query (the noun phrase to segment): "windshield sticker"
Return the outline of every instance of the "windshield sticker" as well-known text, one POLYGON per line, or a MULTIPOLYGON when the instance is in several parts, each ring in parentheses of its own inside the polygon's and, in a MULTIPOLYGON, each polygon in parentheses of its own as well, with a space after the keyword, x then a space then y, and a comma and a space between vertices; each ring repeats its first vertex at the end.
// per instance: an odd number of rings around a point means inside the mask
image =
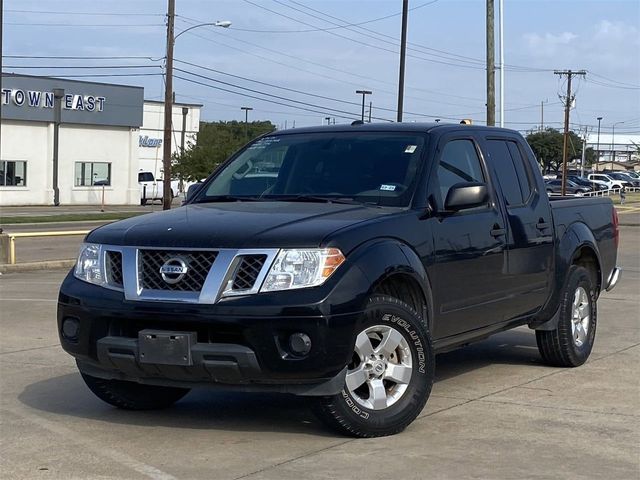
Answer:
POLYGON ((404 153, 408 153, 411 154, 415 152, 417 148, 417 145, 408 145, 405 150, 404 153))
POLYGON ((380 186, 380 190, 383 191, 395 191, 396 187, 395 185, 391 185, 383 184, 380 186))
POLYGON ((273 144, 280 142, 280 138, 276 137, 266 137, 258 140, 250 146, 249 146, 247 150, 259 150, 264 149, 273 144))

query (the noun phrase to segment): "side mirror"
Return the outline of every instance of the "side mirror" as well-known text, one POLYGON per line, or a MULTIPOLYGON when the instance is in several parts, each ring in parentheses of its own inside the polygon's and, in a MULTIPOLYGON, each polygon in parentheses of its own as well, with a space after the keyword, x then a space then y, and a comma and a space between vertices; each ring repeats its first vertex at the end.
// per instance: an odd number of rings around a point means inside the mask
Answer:
POLYGON ((474 208, 488 203, 489 197, 486 183, 474 182, 459 183, 452 186, 448 191, 445 202, 445 210, 454 212, 460 210, 474 208))
POLYGON ((185 203, 187 203, 192 200, 194 196, 198 193, 201 188, 203 184, 202 182, 198 182, 189 186, 185 199, 185 203))

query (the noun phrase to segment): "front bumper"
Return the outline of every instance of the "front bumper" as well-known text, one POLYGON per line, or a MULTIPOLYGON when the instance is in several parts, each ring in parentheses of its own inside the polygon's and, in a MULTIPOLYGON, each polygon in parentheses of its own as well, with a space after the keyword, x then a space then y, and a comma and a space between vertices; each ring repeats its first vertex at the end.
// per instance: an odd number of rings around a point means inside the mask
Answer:
POLYGON ((331 395, 339 392, 344 386, 345 367, 351 360, 355 333, 362 316, 361 312, 326 314, 327 302, 313 303, 310 298, 300 307, 293 307, 294 300, 300 301, 301 292, 285 292, 247 297, 247 301, 237 298, 223 304, 205 305, 162 302, 126 301, 122 293, 88 284, 76 279, 70 273, 61 287, 58 306, 58 330, 62 347, 75 358, 81 372, 101 378, 126 380, 158 385, 187 386, 215 386, 235 390, 288 392, 303 395, 331 395), (138 333, 146 329, 195 332, 191 353, 191 365, 159 365, 139 362, 138 333), (300 332, 311 338, 311 350, 307 355, 298 356, 289 351, 287 341, 290 335, 300 332), (63 334, 63 322, 72 318, 79 324, 76 338, 70 339, 63 334), (258 296, 265 304, 261 309, 257 303, 258 296))

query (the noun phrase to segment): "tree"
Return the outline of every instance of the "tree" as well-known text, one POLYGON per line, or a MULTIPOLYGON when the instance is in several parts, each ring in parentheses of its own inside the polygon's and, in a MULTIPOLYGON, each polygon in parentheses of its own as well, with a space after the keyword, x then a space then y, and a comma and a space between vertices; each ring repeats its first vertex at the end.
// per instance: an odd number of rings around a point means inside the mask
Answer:
POLYGON ((195 145, 190 143, 183 153, 174 154, 173 173, 178 177, 188 181, 196 181, 205 178, 232 154, 244 145, 250 139, 275 130, 275 126, 270 121, 262 121, 252 122, 247 125, 242 122, 233 121, 229 122, 200 122, 200 128, 195 145))
MULTIPOLYGON (((547 128, 546 130, 529 133, 526 138, 542 167, 543 173, 548 173, 552 172, 559 173, 562 168, 563 152, 563 133, 553 128, 547 128)), ((568 161, 577 160, 581 159, 583 144, 582 138, 578 136, 575 132, 569 131, 569 147, 568 151, 569 155, 568 161)), ((596 155, 592 148, 587 148, 585 155, 585 167, 594 163, 596 155)))

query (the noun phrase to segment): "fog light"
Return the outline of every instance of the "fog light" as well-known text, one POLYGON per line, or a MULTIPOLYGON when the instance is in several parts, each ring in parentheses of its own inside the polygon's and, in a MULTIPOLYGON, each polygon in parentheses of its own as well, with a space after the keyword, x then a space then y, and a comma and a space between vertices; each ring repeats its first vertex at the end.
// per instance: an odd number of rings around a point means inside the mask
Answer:
POLYGON ((64 318, 62 325, 62 335, 66 340, 73 341, 78 341, 79 326, 80 328, 79 323, 77 319, 73 318, 64 318))
POLYGON ((295 355, 302 356, 306 355, 310 352, 311 348, 311 340, 309 336, 304 333, 293 333, 289 338, 289 347, 291 352, 295 355))

